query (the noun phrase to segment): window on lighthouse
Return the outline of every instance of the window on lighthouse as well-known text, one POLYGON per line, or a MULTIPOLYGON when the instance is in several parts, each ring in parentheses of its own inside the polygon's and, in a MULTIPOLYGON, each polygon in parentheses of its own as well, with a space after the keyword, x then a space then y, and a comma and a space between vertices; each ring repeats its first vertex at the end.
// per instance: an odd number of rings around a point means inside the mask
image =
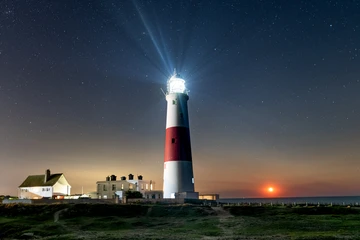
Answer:
POLYGON ((172 104, 175 105, 176 105, 176 100, 172 100, 172 104))
POLYGON ((172 142, 173 144, 176 143, 176 139, 174 138, 172 138, 172 142))

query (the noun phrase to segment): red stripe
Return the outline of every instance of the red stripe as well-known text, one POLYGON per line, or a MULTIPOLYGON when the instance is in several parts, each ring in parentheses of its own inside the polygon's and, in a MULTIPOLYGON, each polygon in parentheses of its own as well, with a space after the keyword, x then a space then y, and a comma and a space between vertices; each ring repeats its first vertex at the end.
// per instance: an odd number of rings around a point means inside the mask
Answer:
POLYGON ((165 148, 165 155, 164 160, 165 162, 170 161, 192 161, 191 149, 190 138, 190 133, 189 128, 183 127, 172 127, 166 129, 165 148))

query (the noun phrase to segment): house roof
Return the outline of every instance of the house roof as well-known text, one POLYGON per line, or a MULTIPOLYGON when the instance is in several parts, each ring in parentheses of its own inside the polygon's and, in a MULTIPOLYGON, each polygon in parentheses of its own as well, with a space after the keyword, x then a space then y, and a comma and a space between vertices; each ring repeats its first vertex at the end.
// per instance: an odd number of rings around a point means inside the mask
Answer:
POLYGON ((46 186, 53 186, 59 179, 63 174, 62 173, 58 173, 56 174, 51 174, 50 177, 47 182, 44 183, 44 181, 45 175, 32 175, 28 176, 25 180, 19 187, 27 187, 46 186))

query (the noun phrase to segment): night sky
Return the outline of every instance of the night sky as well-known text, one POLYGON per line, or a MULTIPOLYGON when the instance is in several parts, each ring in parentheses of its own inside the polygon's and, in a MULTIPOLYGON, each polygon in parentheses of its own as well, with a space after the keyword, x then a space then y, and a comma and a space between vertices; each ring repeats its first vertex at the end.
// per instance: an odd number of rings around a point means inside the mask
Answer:
POLYGON ((298 1, 272 0, 222 1, 112 0, 0 0, 0 194, 17 194, 17 188, 28 175, 43 174, 48 167, 53 173, 63 172, 72 187, 72 193, 96 191, 96 182, 110 175, 142 174, 145 179, 156 181, 156 189, 162 189, 166 108, 166 101, 161 89, 166 89, 166 83, 175 68, 185 80, 190 93, 189 112, 195 182, 195 190, 202 192, 220 193, 222 197, 243 197, 360 195, 360 0, 331 1, 317 0, 298 1), (264 190, 270 185, 276 190, 270 194, 264 190))

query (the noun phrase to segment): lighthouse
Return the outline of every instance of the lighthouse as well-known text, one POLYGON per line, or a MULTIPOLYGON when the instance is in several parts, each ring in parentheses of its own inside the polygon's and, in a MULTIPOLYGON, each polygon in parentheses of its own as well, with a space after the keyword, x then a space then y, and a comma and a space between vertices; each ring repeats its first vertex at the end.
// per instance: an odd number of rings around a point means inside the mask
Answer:
POLYGON ((167 85, 166 99, 167 103, 166 129, 164 163, 164 173, 163 192, 164 198, 198 198, 198 193, 194 191, 194 179, 192 161, 189 123, 187 101, 189 100, 188 91, 185 85, 185 81, 175 71, 173 76, 168 80, 167 85))

